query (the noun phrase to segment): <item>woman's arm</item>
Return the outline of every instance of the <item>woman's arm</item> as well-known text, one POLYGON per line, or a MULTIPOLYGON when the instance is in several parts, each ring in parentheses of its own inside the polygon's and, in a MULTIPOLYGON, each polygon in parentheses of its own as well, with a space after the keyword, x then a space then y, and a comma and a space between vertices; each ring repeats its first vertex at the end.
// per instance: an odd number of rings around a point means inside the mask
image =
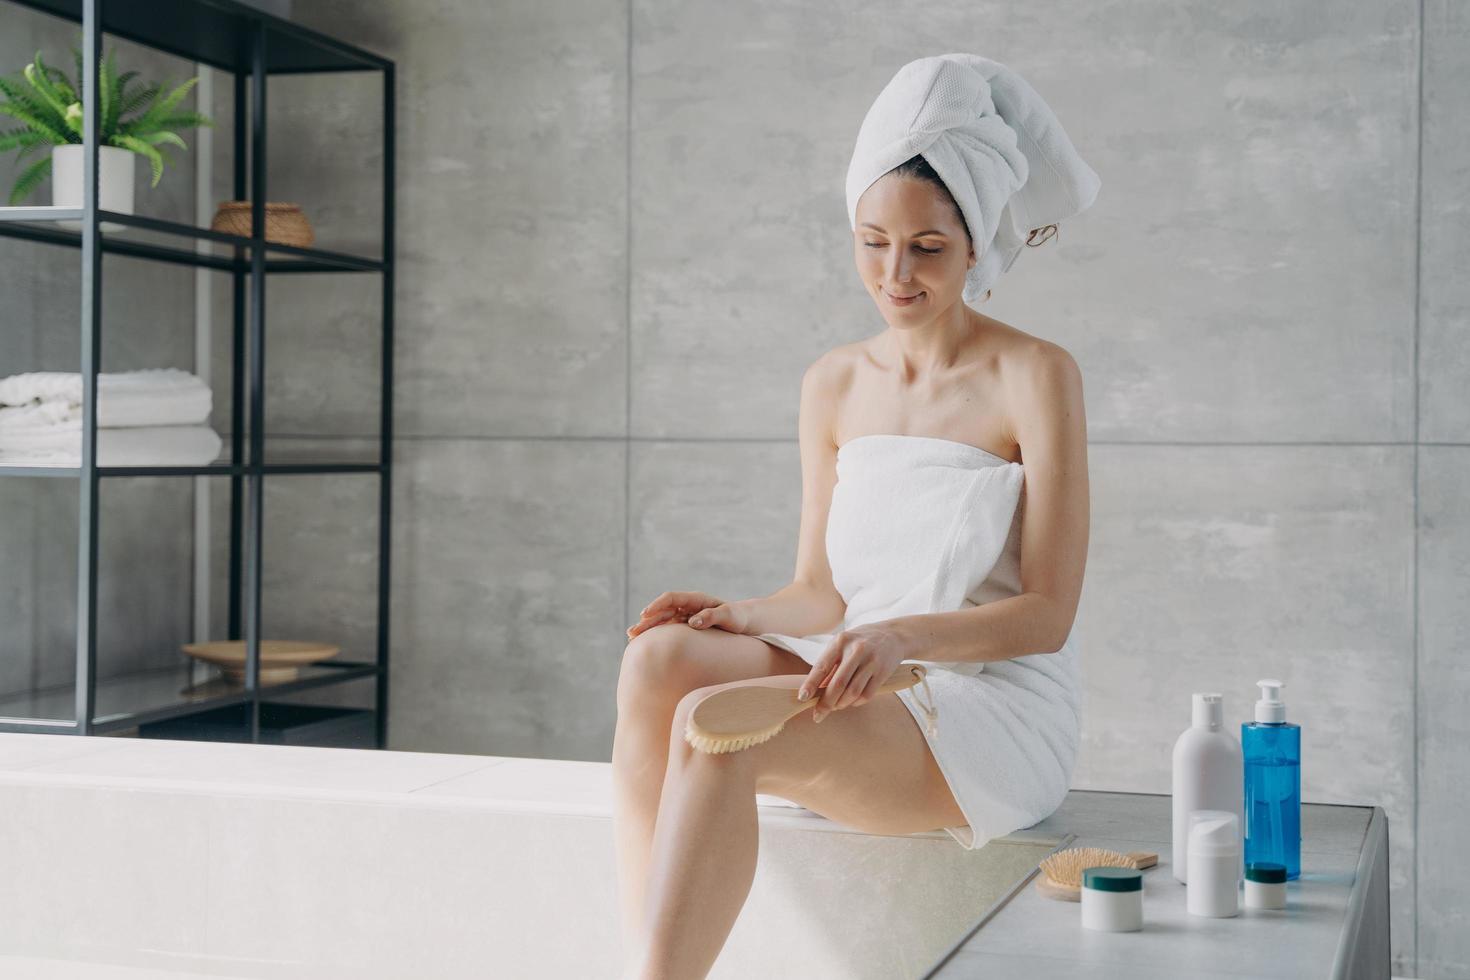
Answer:
POLYGON ((746 633, 751 635, 768 632, 794 636, 803 636, 834 631, 841 623, 846 607, 839 594, 820 590, 802 582, 794 582, 769 596, 737 601, 730 603, 746 613, 746 633))
POLYGON ((772 632, 800 636, 833 631, 841 624, 847 605, 835 588, 825 545, 825 535, 836 476, 836 447, 833 434, 833 421, 840 396, 841 370, 833 351, 826 353, 810 365, 802 375, 799 411, 799 441, 802 475, 802 503, 796 562, 792 583, 768 597, 741 601, 750 616, 747 633, 772 632))
POLYGON ((1022 594, 959 610, 900 617, 885 621, 884 625, 907 633, 919 643, 924 653, 913 658, 939 662, 954 661, 993 662, 1031 654, 1057 652, 1065 641, 1065 636, 1057 640, 1055 606, 1045 596, 1035 593, 1022 594))
POLYGON ((1070 634, 1080 599, 1088 545, 1090 515, 1086 431, 1081 374, 1070 354, 1057 345, 1040 341, 1026 356, 1024 368, 1005 379, 1007 402, 1012 405, 1013 434, 1022 451, 1026 498, 1021 537, 1021 594, 960 610, 889 619, 924 644, 926 661, 994 661, 1059 650, 1070 634))

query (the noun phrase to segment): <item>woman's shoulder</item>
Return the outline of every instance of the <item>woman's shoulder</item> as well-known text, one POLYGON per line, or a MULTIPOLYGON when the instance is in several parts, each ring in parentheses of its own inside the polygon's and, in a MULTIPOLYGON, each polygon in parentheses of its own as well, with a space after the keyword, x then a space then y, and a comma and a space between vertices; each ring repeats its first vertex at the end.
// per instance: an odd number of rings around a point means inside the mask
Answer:
POLYGON ((1013 434, 1019 431, 1018 419, 1041 417, 1056 412, 1083 418, 1083 385, 1080 369, 1070 352, 1060 344, 1010 327, 1004 341, 998 345, 993 371, 1013 434))
POLYGON ((844 389, 849 383, 856 365, 860 359, 866 355, 866 341, 854 341, 828 350, 818 356, 806 369, 807 378, 832 392, 844 389))
POLYGON ((987 338, 990 357, 996 371, 1006 379, 1022 382, 1033 382, 1040 376, 1077 372, 1077 364, 1070 352, 1060 344, 1032 334, 1011 325, 991 320, 992 327, 987 338))

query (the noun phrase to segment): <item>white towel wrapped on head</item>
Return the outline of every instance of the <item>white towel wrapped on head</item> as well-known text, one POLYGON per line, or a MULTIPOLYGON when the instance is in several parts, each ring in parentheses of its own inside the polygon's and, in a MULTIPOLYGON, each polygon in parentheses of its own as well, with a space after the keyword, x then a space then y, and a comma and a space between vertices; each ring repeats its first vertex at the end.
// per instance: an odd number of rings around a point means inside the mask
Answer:
POLYGON ((857 201, 870 185, 910 158, 921 154, 943 181, 961 209, 978 261, 968 272, 963 297, 968 302, 977 302, 1015 261, 1031 231, 1075 215, 1092 204, 1100 187, 1100 177, 1083 161, 1048 105, 1023 78, 999 63, 977 55, 956 53, 920 58, 904 65, 876 98, 861 125, 846 179, 847 208, 855 232, 857 201))

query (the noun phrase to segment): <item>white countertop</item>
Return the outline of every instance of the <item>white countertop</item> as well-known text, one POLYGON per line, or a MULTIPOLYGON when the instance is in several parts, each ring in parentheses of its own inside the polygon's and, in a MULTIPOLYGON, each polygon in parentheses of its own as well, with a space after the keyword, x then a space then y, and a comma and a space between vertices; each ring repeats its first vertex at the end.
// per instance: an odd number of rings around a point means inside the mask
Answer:
POLYGON ((1079 903, 1054 900, 1037 893, 1033 877, 939 961, 927 976, 945 980, 1023 976, 1030 980, 1130 977, 1134 980, 1259 977, 1389 977, 1386 819, 1379 807, 1303 804, 1301 878, 1288 882, 1286 910, 1248 909, 1242 900, 1239 915, 1221 919, 1188 914, 1185 887, 1172 874, 1172 806, 1170 796, 1073 790, 1061 808, 1045 821, 1012 837, 1077 835, 1066 847, 1098 846, 1122 852, 1147 851, 1158 853, 1159 865, 1144 871, 1143 929, 1135 933, 1111 933, 1082 928, 1079 903))

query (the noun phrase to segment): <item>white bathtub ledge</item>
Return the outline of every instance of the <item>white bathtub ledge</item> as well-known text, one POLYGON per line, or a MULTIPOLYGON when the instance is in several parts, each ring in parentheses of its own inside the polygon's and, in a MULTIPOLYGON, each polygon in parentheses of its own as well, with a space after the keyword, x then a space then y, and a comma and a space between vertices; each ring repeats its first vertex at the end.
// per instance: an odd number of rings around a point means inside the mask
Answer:
MULTIPOLYGON (((0 873, 15 886, 0 893, 0 946, 9 956, 52 960, 71 948, 80 962, 157 969, 160 977, 183 977, 184 964, 234 961, 232 976, 364 980, 410 976, 611 977, 621 956, 611 806, 611 766, 604 762, 138 739, 0 733, 0 873)), ((750 895, 711 979, 793 975, 848 980, 919 975, 1057 841, 1026 831, 967 853, 943 831, 897 837, 863 834, 772 796, 760 797, 760 857, 750 895)))

